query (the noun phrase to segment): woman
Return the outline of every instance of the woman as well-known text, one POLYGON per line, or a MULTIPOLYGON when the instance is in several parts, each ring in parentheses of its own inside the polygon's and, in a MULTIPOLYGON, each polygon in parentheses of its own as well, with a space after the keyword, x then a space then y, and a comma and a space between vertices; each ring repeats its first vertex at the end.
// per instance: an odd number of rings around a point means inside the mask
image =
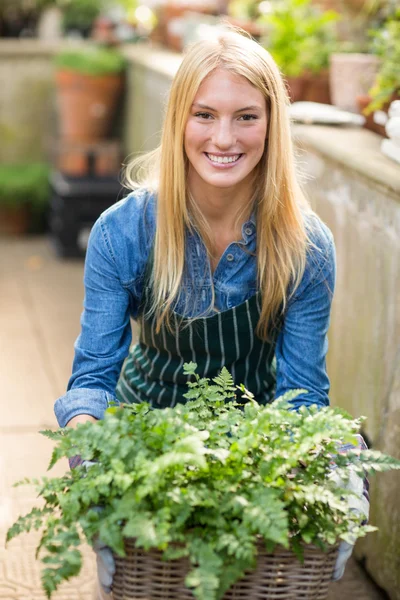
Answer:
POLYGON ((190 48, 172 84, 160 148, 133 165, 145 174, 135 185, 136 191, 103 213, 91 231, 85 266, 85 300, 81 333, 76 343, 73 370, 67 393, 56 401, 55 410, 60 426, 73 426, 80 421, 100 419, 111 401, 136 402, 147 401, 156 409, 180 403, 187 388, 182 366, 184 362, 196 361, 200 376, 214 377, 224 364, 238 383, 242 383, 264 404, 292 389, 305 390, 292 401, 293 407, 328 404, 329 382, 326 371, 327 334, 335 275, 335 250, 331 233, 310 208, 296 180, 285 87, 277 67, 269 54, 255 42, 230 30, 209 41, 199 43, 190 48), (130 316, 140 324, 140 341, 129 351, 131 339, 130 316))

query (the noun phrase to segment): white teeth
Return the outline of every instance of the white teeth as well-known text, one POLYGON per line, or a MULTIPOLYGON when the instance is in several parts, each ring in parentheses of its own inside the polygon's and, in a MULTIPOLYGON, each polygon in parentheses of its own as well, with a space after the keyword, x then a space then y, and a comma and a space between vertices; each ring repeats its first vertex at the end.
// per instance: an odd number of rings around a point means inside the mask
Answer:
POLYGON ((241 155, 229 156, 223 156, 225 157, 220 156, 216 156, 211 154, 207 154, 208 157, 211 161, 219 163, 231 163, 235 162, 239 159, 241 155))

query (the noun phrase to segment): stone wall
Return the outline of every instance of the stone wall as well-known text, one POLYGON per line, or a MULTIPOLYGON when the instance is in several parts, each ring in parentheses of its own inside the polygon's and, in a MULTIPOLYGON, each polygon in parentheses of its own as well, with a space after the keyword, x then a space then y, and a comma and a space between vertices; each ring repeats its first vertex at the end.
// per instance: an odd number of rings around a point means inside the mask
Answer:
MULTIPOLYGON (((366 131, 298 126, 294 128, 299 154, 299 164, 307 182, 305 187, 315 209, 333 231, 337 250, 338 274, 329 339, 328 368, 332 386, 332 403, 343 407, 355 416, 366 415, 365 430, 373 447, 400 458, 400 168, 385 158, 379 151, 380 137, 366 131)), ((400 471, 372 476, 371 481, 371 522, 379 527, 379 531, 360 541, 357 547, 358 557, 366 559, 366 567, 376 582, 387 591, 392 600, 400 600, 400 471)))
POLYGON ((159 143, 161 130, 167 98, 172 79, 182 59, 181 54, 157 50, 150 50, 140 45, 126 46, 125 53, 129 61, 125 107, 124 147, 127 155, 133 156, 138 153, 154 149, 159 143))
POLYGON ((32 162, 50 159, 57 132, 56 110, 53 77, 53 58, 56 52, 65 48, 85 45, 85 42, 75 41, 47 42, 31 39, 0 39, 0 156, 0 164, 32 162))
POLYGON ((31 40, 0 40, 0 79, 2 83, 0 89, 0 163, 22 163, 42 160, 46 158, 54 127, 54 114, 52 77, 53 69, 51 59, 56 47, 31 40))

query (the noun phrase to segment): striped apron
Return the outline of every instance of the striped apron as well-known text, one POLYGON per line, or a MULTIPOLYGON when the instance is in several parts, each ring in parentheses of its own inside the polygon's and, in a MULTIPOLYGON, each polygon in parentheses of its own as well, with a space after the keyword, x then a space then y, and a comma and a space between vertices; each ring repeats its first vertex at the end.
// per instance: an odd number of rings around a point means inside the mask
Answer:
POLYGON ((174 323, 174 334, 162 325, 160 332, 156 333, 154 316, 148 316, 148 307, 150 292, 146 275, 142 303, 139 313, 138 324, 140 329, 139 342, 131 348, 128 356, 124 363, 116 389, 116 395, 119 401, 128 403, 145 401, 155 408, 173 407, 177 403, 187 402, 183 396, 188 390, 187 377, 183 372, 184 363, 192 361, 197 363, 197 372, 200 377, 214 378, 224 365, 231 374, 235 384, 244 384, 247 389, 253 393, 260 404, 270 403, 274 399, 276 377, 273 358, 277 331, 270 342, 265 342, 258 337, 255 332, 261 309, 260 294, 256 294, 241 304, 225 311, 215 313, 207 317, 199 317, 195 319, 186 319, 173 313, 174 323))

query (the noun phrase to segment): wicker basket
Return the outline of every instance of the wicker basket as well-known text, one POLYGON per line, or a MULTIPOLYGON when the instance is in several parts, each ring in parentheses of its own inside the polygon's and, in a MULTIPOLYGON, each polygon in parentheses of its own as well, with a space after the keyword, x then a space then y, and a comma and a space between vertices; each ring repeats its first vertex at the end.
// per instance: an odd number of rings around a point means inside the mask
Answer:
MULTIPOLYGON (((313 547, 306 546, 304 556, 304 563, 300 563, 292 552, 280 549, 271 554, 267 553, 264 546, 259 543, 257 567, 233 585, 224 596, 224 600, 326 600, 338 548, 334 547, 325 553, 313 547)), ((193 600, 194 596, 183 583, 190 566, 187 558, 170 561, 163 561, 161 552, 156 550, 147 552, 134 546, 134 540, 128 539, 125 544, 126 558, 116 557, 116 572, 113 585, 113 600, 193 600)))

